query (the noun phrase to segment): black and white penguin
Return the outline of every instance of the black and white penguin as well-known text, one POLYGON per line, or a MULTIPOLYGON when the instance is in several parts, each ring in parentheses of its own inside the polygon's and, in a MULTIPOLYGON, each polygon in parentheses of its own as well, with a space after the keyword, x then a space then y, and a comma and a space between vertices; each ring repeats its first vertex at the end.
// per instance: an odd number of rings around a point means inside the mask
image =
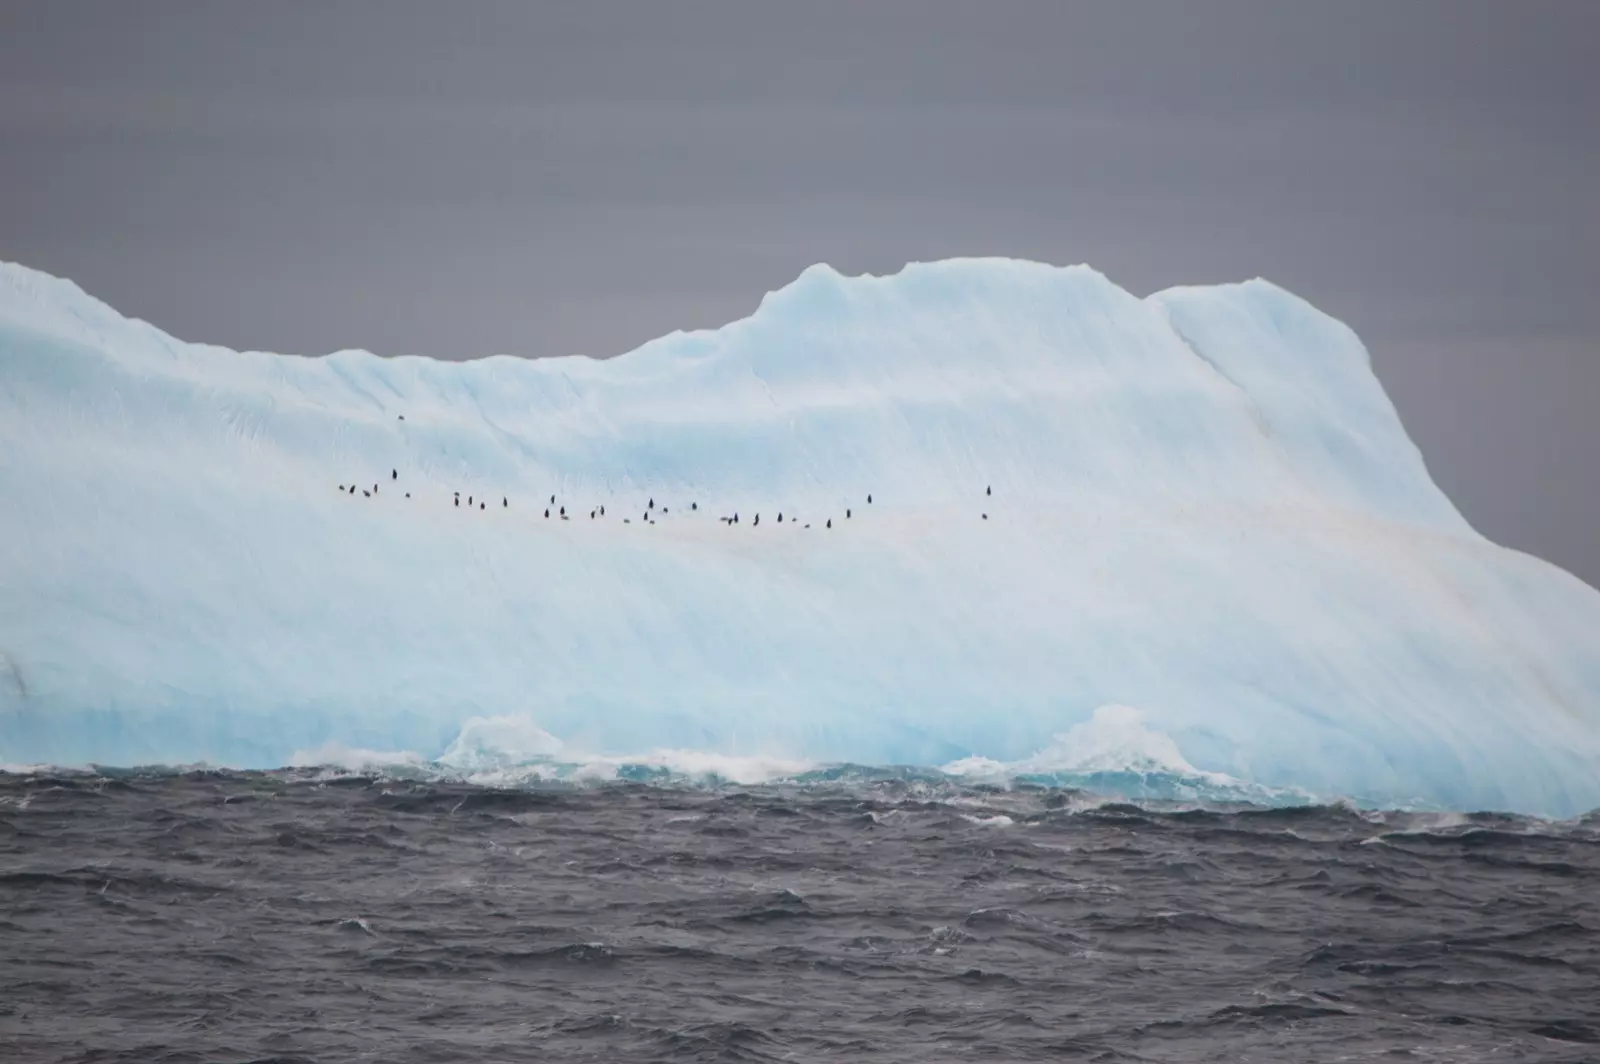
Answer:
POLYGON ((397 480, 397 470, 392 469, 391 476, 391 480, 397 480))
POLYGON ((691 510, 696 512, 697 508, 697 502, 691 502, 691 510))
POLYGON ((851 510, 847 508, 846 514, 846 518, 849 519, 851 518, 851 510))
POLYGON ((986 486, 986 496, 992 496, 992 486, 986 486))
POLYGON ((505 497, 503 497, 502 502, 503 508, 508 508, 508 499, 505 497))
POLYGON ((759 526, 760 517, 758 512, 754 517, 752 527, 756 527, 759 526))
POLYGON ((869 493, 866 498, 867 504, 872 504, 872 495, 869 493))
POLYGON ((827 520, 826 524, 826 528, 831 529, 831 518, 827 520))
POLYGON ((481 502, 479 504, 480 511, 484 510, 485 508, 485 503, 481 502))
POLYGON ((547 507, 544 511, 544 518, 547 519, 550 517, 550 512, 547 507))

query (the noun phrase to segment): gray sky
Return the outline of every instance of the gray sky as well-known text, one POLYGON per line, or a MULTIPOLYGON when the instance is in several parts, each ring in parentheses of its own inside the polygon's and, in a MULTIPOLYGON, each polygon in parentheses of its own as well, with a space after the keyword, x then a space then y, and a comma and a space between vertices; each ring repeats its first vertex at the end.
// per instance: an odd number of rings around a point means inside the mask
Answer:
POLYGON ((658 333, 730 321, 816 260, 849 272, 894 270, 907 260, 984 253, 1093 264, 1132 291, 1264 275, 1355 326, 1436 478, 1483 532, 1600 582, 1600 58, 1600 4, 1529 2, 1146 3, 860 2, 728 3, 102 2, 0 0, 0 256, 70 277, 115 306, 186 339, 311 354, 354 345, 387 354, 617 354, 658 333))

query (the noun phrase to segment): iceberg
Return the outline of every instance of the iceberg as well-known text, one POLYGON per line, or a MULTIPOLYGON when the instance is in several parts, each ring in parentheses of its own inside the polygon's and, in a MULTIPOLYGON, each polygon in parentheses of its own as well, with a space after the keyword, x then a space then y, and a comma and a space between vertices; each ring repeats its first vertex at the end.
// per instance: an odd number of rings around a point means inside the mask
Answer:
POLYGON ((1077 771, 1162 770, 1360 802, 1571 815, 1600 805, 1600 594, 1563 570, 1480 537, 1434 484, 1351 329, 1268 281, 1172 289, 1140 299, 1093 270, 995 258, 912 264, 892 276, 844 276, 818 265, 721 329, 671 334, 615 358, 437 360, 353 351, 305 358, 188 344, 111 309, 64 279, 0 264, 0 763, 282 765, 328 750, 499 769, 516 757, 792 765, 1060 765, 1077 771))

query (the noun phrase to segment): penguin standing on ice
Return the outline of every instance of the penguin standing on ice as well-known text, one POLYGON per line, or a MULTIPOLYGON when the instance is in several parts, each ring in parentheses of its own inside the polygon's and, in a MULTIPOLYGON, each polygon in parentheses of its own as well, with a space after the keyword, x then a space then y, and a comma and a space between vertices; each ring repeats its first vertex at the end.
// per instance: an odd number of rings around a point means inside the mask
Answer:
POLYGON ((783 523, 783 517, 782 512, 779 512, 776 519, 778 523, 783 523))
POLYGON ((556 497, 553 493, 550 498, 550 502, 553 506, 556 501, 556 497))
POLYGON ((752 527, 758 527, 760 518, 759 513, 756 513, 753 520, 752 527))
POLYGON ((544 518, 547 519, 550 517, 550 512, 547 507, 544 511, 544 518))
POLYGON ((397 470, 392 469, 391 478, 393 480, 397 480, 397 470))
POLYGON ((691 511, 697 511, 697 502, 691 502, 691 511))
POLYGON ((559 514, 562 518, 566 517, 565 509, 563 505, 560 509, 559 514))
POLYGON ((458 509, 460 505, 459 495, 456 495, 454 499, 454 506, 458 509))
POLYGON ((981 515, 984 521, 988 521, 988 516, 986 512, 981 515))
POLYGON ((992 486, 986 486, 986 496, 992 496, 992 486))
POLYGON ((599 514, 601 517, 605 517, 605 508, 603 505, 599 507, 599 514))
POLYGON ((846 518, 849 519, 851 518, 851 510, 847 508, 846 514, 846 518))
POLYGON ((473 502, 473 497, 469 495, 468 501, 469 509, 473 502))
POLYGON ((479 504, 480 511, 484 510, 485 508, 485 503, 481 502, 479 504))
POLYGON ((371 498, 371 493, 363 489, 362 493, 364 497, 371 498))
POLYGON ((648 503, 647 510, 654 510, 654 501, 652 496, 648 503))
POLYGON ((503 496, 502 502, 503 508, 508 508, 508 499, 503 496))
POLYGON ((869 493, 866 498, 867 504, 870 505, 872 504, 872 495, 869 493))
POLYGON ((828 519, 826 523, 826 527, 827 529, 831 529, 831 519, 832 518, 828 519))

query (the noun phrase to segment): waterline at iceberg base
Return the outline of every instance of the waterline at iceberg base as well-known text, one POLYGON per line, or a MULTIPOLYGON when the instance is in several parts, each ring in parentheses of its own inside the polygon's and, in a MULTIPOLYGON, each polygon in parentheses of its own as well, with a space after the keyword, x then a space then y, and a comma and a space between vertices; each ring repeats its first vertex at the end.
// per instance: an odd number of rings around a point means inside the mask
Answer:
POLYGON ((281 765, 325 751, 377 751, 480 771, 516 763, 667 764, 726 775, 839 764, 931 766, 968 774, 1189 775, 1248 794, 1292 794, 1564 816, 1600 806, 1600 593, 1551 565, 1485 541, 1434 485, 1350 329, 1265 281, 1133 296, 1091 269, 1002 260, 949 260, 878 278, 811 268, 745 319, 711 331, 672 334, 615 359, 383 359, 356 351, 309 359, 191 345, 118 314, 69 283, 16 265, 0 269, 0 763, 281 765))

